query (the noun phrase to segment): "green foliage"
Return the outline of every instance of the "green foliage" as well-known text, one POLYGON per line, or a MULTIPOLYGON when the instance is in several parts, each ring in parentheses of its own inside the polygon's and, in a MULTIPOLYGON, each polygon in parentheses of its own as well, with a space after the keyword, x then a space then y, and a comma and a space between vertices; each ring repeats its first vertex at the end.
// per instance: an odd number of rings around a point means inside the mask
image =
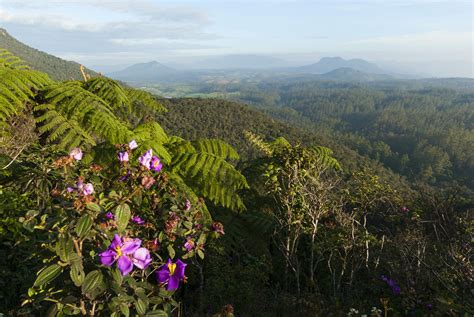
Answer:
POLYGON ((169 143, 170 150, 173 155, 173 159, 171 167, 174 172, 182 177, 185 181, 193 186, 198 194, 205 196, 215 203, 233 209, 243 209, 244 207, 242 200, 237 194, 238 190, 243 189, 248 187, 245 177, 233 167, 234 166, 225 160, 239 157, 230 145, 218 140, 199 140, 194 142, 190 142, 174 136, 169 143))

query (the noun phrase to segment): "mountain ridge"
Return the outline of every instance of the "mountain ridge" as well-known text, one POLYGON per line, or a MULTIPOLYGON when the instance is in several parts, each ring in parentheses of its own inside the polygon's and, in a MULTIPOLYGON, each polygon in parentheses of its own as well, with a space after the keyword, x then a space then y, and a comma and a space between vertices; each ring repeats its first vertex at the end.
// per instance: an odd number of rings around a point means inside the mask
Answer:
MULTIPOLYGON (((34 69, 40 71, 47 73, 53 79, 62 81, 71 79, 82 80, 82 75, 80 71, 80 64, 72 61, 68 61, 29 46, 21 42, 9 34, 7 30, 0 28, 0 47, 7 50, 24 61, 28 65, 34 69)), ((99 74, 85 67, 86 73, 92 76, 98 76, 99 74)))

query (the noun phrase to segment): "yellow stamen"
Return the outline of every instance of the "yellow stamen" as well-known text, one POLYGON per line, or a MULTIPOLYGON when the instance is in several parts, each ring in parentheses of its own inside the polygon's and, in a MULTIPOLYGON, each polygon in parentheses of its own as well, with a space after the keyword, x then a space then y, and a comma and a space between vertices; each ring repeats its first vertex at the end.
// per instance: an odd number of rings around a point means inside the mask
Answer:
POLYGON ((118 257, 122 256, 122 252, 120 248, 120 246, 116 246, 115 249, 116 252, 118 257))
POLYGON ((176 268, 176 264, 174 263, 169 263, 168 265, 169 273, 170 271, 170 276, 174 274, 176 268))

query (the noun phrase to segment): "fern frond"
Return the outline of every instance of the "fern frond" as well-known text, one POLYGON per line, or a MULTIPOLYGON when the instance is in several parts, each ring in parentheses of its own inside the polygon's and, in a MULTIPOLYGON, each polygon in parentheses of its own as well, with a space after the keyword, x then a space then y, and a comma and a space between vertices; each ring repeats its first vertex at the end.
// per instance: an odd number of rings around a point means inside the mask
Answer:
POLYGON ((99 97, 106 102, 113 111, 117 111, 123 115, 130 114, 132 110, 132 104, 125 90, 115 81, 111 79, 104 77, 99 77, 88 80, 84 84, 84 89, 94 94, 99 97))
POLYGON ((319 163, 328 168, 332 168, 337 170, 341 170, 341 167, 339 163, 336 158, 333 157, 333 151, 330 149, 326 147, 320 146, 313 146, 308 148, 307 149, 307 150, 319 159, 319 163))
POLYGON ((171 155, 168 150, 164 145, 168 140, 168 136, 160 125, 156 122, 151 122, 140 125, 133 130, 134 135, 133 137, 138 143, 143 150, 151 148, 154 152, 165 164, 169 164, 171 161, 171 155))
POLYGON ((164 106, 157 102, 154 96, 150 93, 142 90, 130 88, 124 88, 125 92, 132 104, 133 110, 139 109, 143 107, 147 108, 155 112, 162 113, 167 112, 167 110, 164 106))
POLYGON ((249 131, 245 131, 244 134, 246 138, 252 145, 265 154, 265 155, 270 156, 273 154, 273 150, 270 144, 266 142, 259 136, 249 131))
POLYGON ((210 153, 222 158, 223 159, 239 160, 240 158, 236 150, 226 142, 216 139, 199 139, 191 143, 196 149, 197 151, 210 153))
MULTIPOLYGON (((198 148, 194 147, 192 143, 179 138, 173 137, 168 145, 173 156, 172 165, 172 170, 179 175, 199 194, 222 206, 234 209, 244 209, 243 203, 238 194, 239 189, 249 188, 245 177, 231 164, 225 160, 230 154, 223 149, 228 145, 219 150, 204 146, 205 142, 203 139, 196 143, 202 146, 198 148), (210 149, 209 153, 206 149, 210 149), (219 155, 214 154, 213 151, 219 155)), ((206 143, 211 144, 211 141, 206 143)))
POLYGON ((74 120, 89 133, 105 139, 113 144, 118 143, 127 143, 133 136, 133 134, 126 125, 117 118, 108 104, 103 99, 84 89, 81 82, 73 82, 61 83, 48 86, 42 92, 46 102, 55 105, 56 110, 62 114, 65 118, 74 120))
POLYGON ((93 146, 96 144, 92 136, 83 129, 81 127, 78 122, 72 119, 68 119, 59 113, 53 105, 49 104, 37 105, 34 110, 38 112, 43 112, 41 116, 36 117, 36 121, 39 125, 38 129, 40 133, 47 134, 47 141, 52 143, 53 142, 59 141, 58 146, 61 149, 68 149, 82 145, 89 145, 93 146))

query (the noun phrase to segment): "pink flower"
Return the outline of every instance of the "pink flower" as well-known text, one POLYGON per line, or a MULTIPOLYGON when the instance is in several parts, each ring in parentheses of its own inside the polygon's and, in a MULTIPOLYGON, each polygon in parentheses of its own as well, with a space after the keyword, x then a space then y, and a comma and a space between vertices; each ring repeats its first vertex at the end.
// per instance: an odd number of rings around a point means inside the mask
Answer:
POLYGON ((153 155, 152 157, 152 149, 147 150, 142 156, 139 157, 139 163, 143 166, 148 169, 150 169, 150 166, 153 155))
POLYGON ((69 156, 73 158, 77 161, 80 161, 82 159, 83 155, 83 153, 81 149, 79 148, 75 148, 70 151, 69 156))
POLYGON ((83 193, 85 196, 90 195, 93 193, 94 193, 94 188, 92 184, 90 183, 86 183, 88 184, 83 185, 82 189, 83 193))
POLYGON ((158 172, 162 170, 163 165, 160 160, 157 156, 153 156, 150 163, 150 167, 152 171, 158 172))
POLYGON ((120 162, 128 162, 129 160, 129 156, 128 152, 119 152, 118 154, 118 158, 120 162))
POLYGON ((135 140, 131 140, 133 141, 130 141, 128 145, 130 150, 136 149, 138 146, 137 142, 135 140))

